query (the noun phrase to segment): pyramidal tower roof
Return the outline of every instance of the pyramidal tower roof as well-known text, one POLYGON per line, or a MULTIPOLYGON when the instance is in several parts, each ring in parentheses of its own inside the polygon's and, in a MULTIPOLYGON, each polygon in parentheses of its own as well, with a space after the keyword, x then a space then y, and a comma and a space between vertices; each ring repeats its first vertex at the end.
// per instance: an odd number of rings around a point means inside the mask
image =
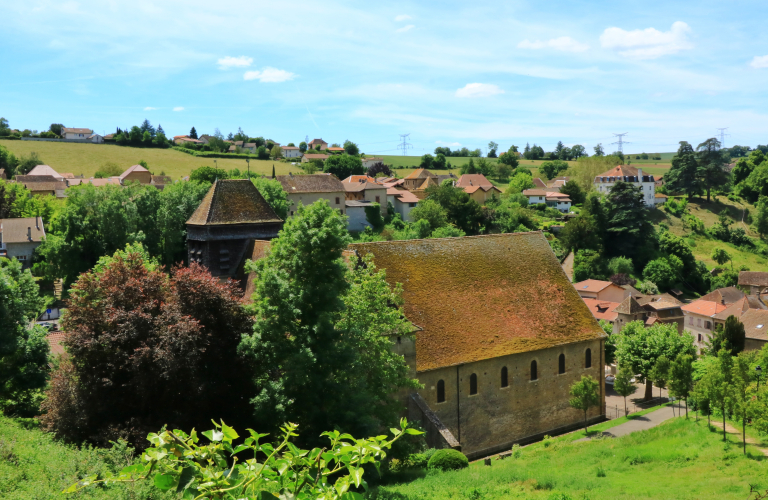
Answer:
POLYGON ((188 225, 214 225, 260 223, 282 222, 252 182, 246 178, 241 180, 218 180, 214 182, 199 206, 187 222, 188 225))

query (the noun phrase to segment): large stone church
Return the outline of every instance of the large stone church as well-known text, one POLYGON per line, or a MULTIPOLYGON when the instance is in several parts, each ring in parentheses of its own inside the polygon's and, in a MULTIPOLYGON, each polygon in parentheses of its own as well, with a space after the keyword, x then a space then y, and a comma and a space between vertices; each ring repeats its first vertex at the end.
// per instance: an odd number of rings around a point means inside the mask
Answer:
MULTIPOLYGON (((405 315, 415 326, 415 342, 405 338, 393 339, 394 347, 407 358, 415 376, 424 387, 408 398, 409 416, 420 420, 428 432, 428 440, 433 447, 459 447, 470 459, 509 449, 515 443, 522 443, 583 425, 583 413, 569 406, 569 387, 583 375, 589 375, 600 381, 600 398, 604 401, 603 371, 605 334, 568 279, 541 232, 522 233, 455 238, 362 243, 349 247, 358 255, 372 254, 377 267, 386 269, 388 283, 402 283, 405 315)), ((587 414, 592 421, 604 419, 604 403, 587 414)))

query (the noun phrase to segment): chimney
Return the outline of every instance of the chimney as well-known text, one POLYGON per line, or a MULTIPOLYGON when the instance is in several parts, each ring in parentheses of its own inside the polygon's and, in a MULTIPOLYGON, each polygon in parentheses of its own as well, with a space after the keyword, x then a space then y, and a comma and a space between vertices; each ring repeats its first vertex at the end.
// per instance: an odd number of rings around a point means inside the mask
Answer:
POLYGON ((41 221, 39 217, 36 217, 35 219, 36 225, 36 229, 39 230, 40 228, 40 223, 41 221))
POLYGON ((722 298, 721 301, 722 305, 726 305, 726 302, 724 298, 722 298))
POLYGON ((28 227, 28 240, 31 241, 32 241, 32 238, 31 227, 32 226, 28 227))

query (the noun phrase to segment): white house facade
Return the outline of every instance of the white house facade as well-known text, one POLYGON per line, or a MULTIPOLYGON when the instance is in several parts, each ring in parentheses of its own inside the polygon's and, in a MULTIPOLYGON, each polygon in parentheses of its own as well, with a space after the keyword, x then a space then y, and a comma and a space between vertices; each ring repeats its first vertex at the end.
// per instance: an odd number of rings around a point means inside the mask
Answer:
POLYGON ((622 181, 633 185, 640 188, 643 194, 643 201, 647 207, 655 207, 657 203, 655 192, 656 183, 653 175, 644 175, 641 169, 625 165, 620 165, 595 177, 593 184, 598 193, 607 194, 610 190, 617 182, 622 181))

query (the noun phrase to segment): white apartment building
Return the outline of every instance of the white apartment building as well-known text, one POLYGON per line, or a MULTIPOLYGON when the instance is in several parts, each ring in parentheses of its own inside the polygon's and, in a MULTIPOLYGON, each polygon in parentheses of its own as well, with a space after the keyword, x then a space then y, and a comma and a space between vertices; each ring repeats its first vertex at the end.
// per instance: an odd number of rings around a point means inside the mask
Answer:
POLYGON ((607 194, 616 182, 621 181, 632 184, 638 187, 642 190, 644 203, 649 207, 656 207, 656 198, 655 191, 656 183, 653 175, 643 175, 642 170, 631 166, 624 165, 620 165, 595 177, 594 182, 594 186, 597 191, 603 194, 607 194))

